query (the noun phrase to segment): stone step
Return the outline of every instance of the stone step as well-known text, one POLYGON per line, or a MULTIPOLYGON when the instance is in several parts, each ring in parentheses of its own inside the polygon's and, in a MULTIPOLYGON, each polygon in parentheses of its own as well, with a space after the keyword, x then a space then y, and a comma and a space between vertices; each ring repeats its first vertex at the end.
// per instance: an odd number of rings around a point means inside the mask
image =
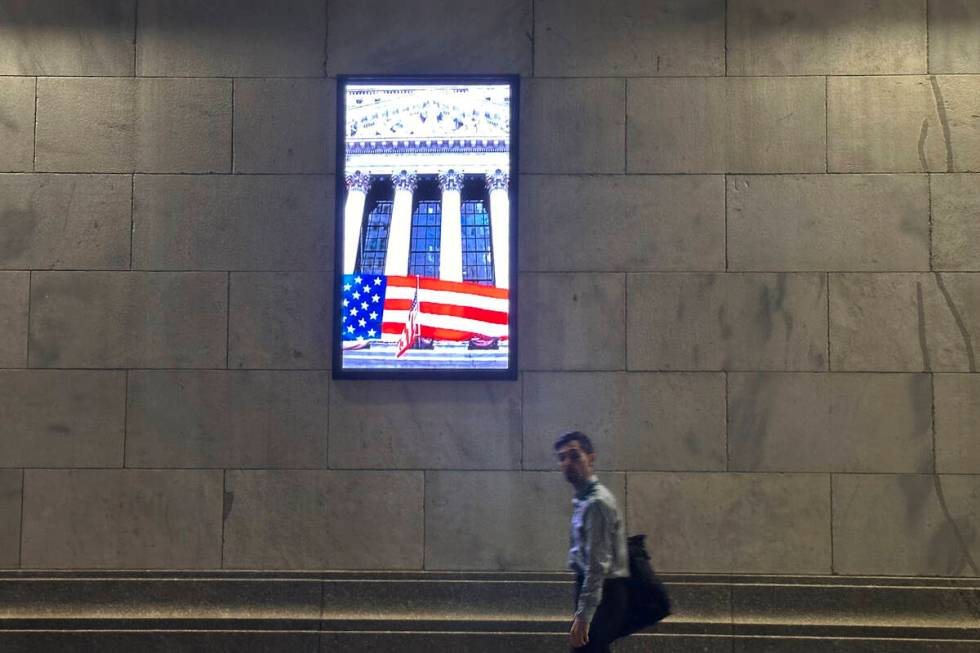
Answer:
MULTIPOLYGON (((137 649, 152 651, 181 641, 179 650, 296 650, 351 651, 414 650, 563 650, 572 603, 571 576, 561 573, 346 572, 78 572, 0 571, 0 651, 47 650, 42 641, 62 641, 54 649, 87 651, 94 641, 140 643, 137 649)), ((662 575, 674 604, 674 614, 650 632, 623 641, 617 650, 737 651, 806 652, 813 651, 980 652, 980 579, 711 575, 662 575)))

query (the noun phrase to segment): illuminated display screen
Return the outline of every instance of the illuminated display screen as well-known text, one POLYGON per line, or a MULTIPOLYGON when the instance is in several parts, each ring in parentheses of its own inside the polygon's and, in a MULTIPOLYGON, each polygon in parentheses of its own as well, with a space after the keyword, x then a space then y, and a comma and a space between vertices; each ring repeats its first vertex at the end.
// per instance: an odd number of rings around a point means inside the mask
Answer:
POLYGON ((336 224, 336 279, 334 297, 334 376, 338 378, 516 378, 516 316, 517 78, 510 77, 421 78, 341 77, 338 81, 338 162, 336 224))

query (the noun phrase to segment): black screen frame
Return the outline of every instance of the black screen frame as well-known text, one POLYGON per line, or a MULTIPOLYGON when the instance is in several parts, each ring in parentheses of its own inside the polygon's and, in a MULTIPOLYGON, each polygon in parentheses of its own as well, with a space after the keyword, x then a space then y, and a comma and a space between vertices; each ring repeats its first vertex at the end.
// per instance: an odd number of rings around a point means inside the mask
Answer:
POLYGON ((336 150, 334 220, 334 276, 331 317, 332 321, 332 379, 341 380, 516 380, 518 376, 518 238, 520 77, 508 74, 504 75, 338 75, 336 90, 336 150), (506 368, 473 369, 451 369, 343 368, 343 340, 340 327, 342 317, 340 303, 337 298, 342 297, 344 237, 344 210, 347 190, 346 185, 346 88, 352 84, 493 84, 508 85, 510 89, 509 178, 508 196, 509 210, 509 305, 508 364, 506 368))

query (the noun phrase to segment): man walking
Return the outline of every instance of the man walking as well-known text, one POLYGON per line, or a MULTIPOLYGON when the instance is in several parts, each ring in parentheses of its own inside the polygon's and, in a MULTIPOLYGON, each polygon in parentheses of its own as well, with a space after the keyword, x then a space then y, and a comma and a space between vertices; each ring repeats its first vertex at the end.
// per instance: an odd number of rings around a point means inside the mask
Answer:
POLYGON ((624 527, 615 498, 607 488, 599 483, 593 472, 596 455, 591 440, 582 432, 574 431, 561 435, 554 445, 561 471, 575 489, 572 514, 568 565, 576 574, 575 610, 570 635, 572 650, 579 653, 608 653, 610 643, 618 636, 626 618, 628 594, 627 585, 629 566, 624 527))

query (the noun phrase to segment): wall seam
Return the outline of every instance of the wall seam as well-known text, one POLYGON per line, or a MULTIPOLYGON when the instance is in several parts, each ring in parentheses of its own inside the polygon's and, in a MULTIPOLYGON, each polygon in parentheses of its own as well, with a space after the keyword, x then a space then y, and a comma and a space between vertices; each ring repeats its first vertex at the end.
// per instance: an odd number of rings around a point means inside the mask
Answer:
POLYGON ((628 159, 628 94, 629 78, 625 78, 624 81, 624 169, 623 167, 624 174, 629 174, 628 159))
POLYGON ((226 369, 230 369, 230 319, 231 297, 231 271, 228 270, 226 280, 226 366, 225 364, 226 369))
POLYGON ((532 0, 531 5, 531 77, 535 78, 536 52, 536 0, 532 0))
POLYGON ((728 197, 729 193, 728 174, 727 172, 722 175, 723 181, 723 189, 724 233, 724 250, 725 266, 724 271, 729 271, 730 264, 729 261, 729 255, 728 212, 728 197))
POLYGON ((327 66, 330 56, 330 0, 323 0, 323 77, 325 78, 330 76, 327 66))
POLYGON ((933 475, 938 476, 937 452, 936 423, 936 403, 935 380, 935 373, 929 371, 931 398, 931 413, 932 457, 932 471, 933 475))
POLYGON ((728 0, 725 0, 724 7, 724 21, 723 25, 724 39, 724 77, 728 77, 728 31, 729 11, 728 0))
POLYGON ((831 309, 830 294, 831 290, 830 277, 830 272, 826 272, 826 281, 826 306, 827 342, 827 351, 826 372, 832 372, 831 355, 831 309))
POLYGON ((427 568, 427 528, 428 526, 426 516, 426 498, 428 482, 427 470, 421 470, 423 483, 422 486, 422 528, 422 563, 421 568, 424 572, 427 568))
POLYGON ((130 369, 124 370, 124 400, 123 431, 122 468, 126 469, 127 465, 128 426, 128 400, 129 378, 130 369))
POLYGON ((26 327, 27 331, 26 336, 26 352, 25 367, 30 370, 31 364, 30 354, 31 338, 31 320, 32 308, 31 304, 32 296, 32 291, 33 271, 29 269, 28 274, 27 303, 27 323, 26 327))
POLYGON ((225 524, 226 520, 225 507, 225 503, 227 500, 227 469, 222 469, 222 492, 221 496, 222 500, 220 503, 221 507, 221 543, 219 555, 219 569, 224 569, 225 532, 225 524))
POLYGON ((230 142, 230 164, 229 168, 230 174, 235 174, 236 170, 235 165, 235 154, 234 150, 235 134, 235 93, 236 81, 233 77, 231 80, 231 119, 230 142))
POLYGON ((135 172, 129 176, 131 176, 131 209, 130 238, 130 251, 129 270, 133 270, 134 258, 134 244, 135 222, 135 172))
POLYGON ((26 469, 22 469, 21 488, 20 517, 20 528, 18 542, 18 567, 23 568, 23 562, 24 522, 24 509, 26 490, 26 469))
POLYGON ((828 474, 829 484, 829 492, 830 502, 829 506, 830 510, 830 570, 832 576, 836 573, 835 564, 835 558, 834 523, 834 514, 833 491, 833 481, 834 473, 828 474))
POLYGON ((139 68, 138 67, 138 31, 139 9, 139 0, 134 0, 134 20, 133 43, 133 78, 138 77, 139 68))
POLYGON ((526 374, 522 371, 520 374, 520 395, 521 417, 521 430, 520 460, 519 469, 524 472, 525 466, 524 454, 526 443, 525 412, 525 386, 526 374))
POLYGON ((37 138, 38 116, 38 102, 39 78, 35 76, 34 116, 33 143, 32 171, 37 172, 37 138))
POLYGON ((829 175, 829 151, 830 147, 829 138, 829 76, 825 76, 825 145, 825 173, 829 175))
POLYGON ((723 372, 724 376, 724 406, 725 428, 725 472, 731 471, 730 436, 730 423, 728 407, 729 405, 729 373, 727 370, 723 372))

